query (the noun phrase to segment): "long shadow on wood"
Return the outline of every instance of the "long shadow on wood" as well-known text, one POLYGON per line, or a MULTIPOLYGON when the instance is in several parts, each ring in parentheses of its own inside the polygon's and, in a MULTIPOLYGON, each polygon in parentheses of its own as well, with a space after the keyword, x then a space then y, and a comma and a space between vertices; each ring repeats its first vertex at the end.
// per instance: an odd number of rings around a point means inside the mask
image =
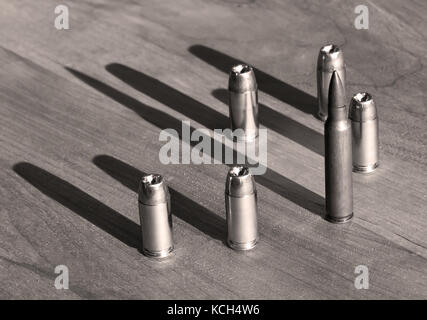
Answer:
POLYGON ((171 108, 196 121, 203 125, 207 128, 212 130, 217 129, 224 129, 229 127, 229 121, 228 117, 221 113, 200 102, 160 81, 150 76, 121 64, 113 63, 106 66, 106 69, 115 76, 135 89, 166 105, 171 108))
POLYGON ((141 228, 138 224, 127 218, 89 195, 80 189, 39 167, 29 163, 21 162, 13 166, 13 170, 20 176, 35 187, 44 194, 58 202, 62 205, 73 211, 80 216, 98 227, 129 246, 140 250, 142 242, 141 228))
MULTIPOLYGON (((324 139, 323 135, 314 130, 307 127, 292 119, 261 103, 259 103, 259 120, 262 125, 290 139, 301 145, 322 156, 324 155, 324 139)), ((224 104, 228 104, 228 90, 220 88, 212 91, 212 95, 224 104)))
MULTIPOLYGON (((196 228, 210 237, 220 240, 224 242, 226 239, 226 231, 227 229, 225 219, 219 216, 190 199, 174 189, 169 187, 171 198, 171 204, 172 214, 196 228)), ((122 161, 113 157, 106 155, 101 155, 94 157, 93 162, 95 165, 125 186, 136 193, 138 192, 138 187, 140 179, 145 173, 122 161)))
MULTIPOLYGON (((70 68, 65 68, 71 73, 81 80, 95 89, 138 114, 142 118, 162 129, 166 129, 170 128, 175 130, 180 134, 182 130, 182 122, 166 113, 148 106, 108 85, 85 74, 70 68)), ((324 198, 289 179, 272 170, 267 168, 267 172, 263 175, 259 175, 255 177, 256 181, 261 184, 280 195, 288 199, 298 205, 317 215, 322 215, 324 206, 324 198)), ((204 137, 204 139, 210 139, 212 148, 214 144, 212 137, 204 137)), ((193 146, 199 142, 192 142, 193 146)), ((218 160, 224 162, 224 158, 218 160)), ((214 151, 210 154, 215 156, 214 151)), ((195 129, 191 128, 192 133, 195 129)), ((232 159, 236 159, 235 155, 232 159)), ((166 96, 169 93, 165 92, 166 96)), ((233 151, 234 155, 237 152, 233 151)))
MULTIPOLYGON (((316 116, 317 108, 317 99, 309 94, 282 81, 260 70, 255 68, 255 73, 259 90, 260 90, 296 108, 306 113, 316 116)), ((188 49, 190 53, 220 70, 226 73, 228 73, 233 65, 244 62, 211 48, 201 45, 193 45, 188 49)))
MULTIPOLYGON (((106 66, 106 69, 115 76, 135 89, 143 93, 194 120, 200 123, 211 130, 229 128, 229 119, 221 113, 205 105, 162 82, 148 75, 121 64, 113 63, 106 66)), ((317 132, 260 103, 260 114, 259 119, 261 124, 283 135, 305 147, 323 156, 323 136, 317 132)), ((220 89, 213 92, 214 96, 228 105, 227 91, 223 92, 220 89)))

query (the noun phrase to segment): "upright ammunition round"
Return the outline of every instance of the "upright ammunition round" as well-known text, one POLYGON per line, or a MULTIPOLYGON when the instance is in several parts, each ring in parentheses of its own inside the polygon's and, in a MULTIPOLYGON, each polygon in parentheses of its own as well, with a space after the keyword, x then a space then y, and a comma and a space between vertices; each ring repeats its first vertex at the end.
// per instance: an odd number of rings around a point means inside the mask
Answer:
POLYGON ((161 258, 167 256, 173 251, 172 220, 170 208, 170 197, 168 188, 162 176, 157 174, 150 174, 143 177, 140 182, 139 189, 139 198, 138 196, 140 218, 142 230, 143 248, 143 253, 148 256, 161 258))
POLYGON ((258 119, 258 104, 257 85, 253 68, 247 65, 241 64, 232 67, 229 78, 229 111, 232 130, 240 129, 235 132, 234 136, 235 140, 246 141, 253 141, 258 135, 259 124, 258 119))
POLYGON ((254 179, 248 168, 240 166, 237 166, 230 169, 227 176, 225 190, 225 194, 226 216, 228 232, 227 237, 227 243, 232 249, 239 250, 249 250, 256 246, 258 240, 257 217, 257 197, 254 179))
POLYGON ((368 93, 358 93, 351 98, 350 107, 350 117, 352 124, 352 140, 353 162, 353 171, 359 173, 369 173, 374 171, 379 165, 379 143, 378 120, 376 107, 371 95, 368 93))
POLYGON ((333 72, 329 89, 328 116, 324 126, 325 148, 325 183, 326 205, 326 212, 325 219, 334 223, 343 223, 350 220, 353 216, 353 197, 352 174, 352 148, 351 123, 348 118, 348 114, 345 102, 344 90, 337 72, 333 72))

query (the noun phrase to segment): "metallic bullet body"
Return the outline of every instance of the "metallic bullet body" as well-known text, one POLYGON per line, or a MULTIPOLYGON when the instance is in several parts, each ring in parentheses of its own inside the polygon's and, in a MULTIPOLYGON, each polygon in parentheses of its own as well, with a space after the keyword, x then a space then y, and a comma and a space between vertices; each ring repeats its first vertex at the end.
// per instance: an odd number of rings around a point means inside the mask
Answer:
POLYGON ((173 251, 172 220, 170 208, 170 197, 168 188, 162 176, 157 174, 150 174, 142 177, 139 187, 139 196, 138 198, 140 219, 142 228, 143 250, 144 255, 161 258, 168 256, 173 251))
POLYGON ((317 80, 318 102, 318 117, 323 121, 325 121, 328 115, 328 101, 329 87, 333 71, 336 71, 341 80, 344 92, 343 93, 345 97, 345 81, 346 75, 344 59, 342 50, 338 46, 331 44, 322 47, 319 52, 317 64, 317 80))
POLYGON ((228 230, 227 237, 227 243, 232 249, 239 250, 249 250, 256 246, 258 240, 257 217, 257 196, 254 178, 247 167, 237 166, 230 169, 227 176, 225 190, 226 217, 228 230))
POLYGON ((352 125, 352 131, 353 171, 359 173, 369 173, 374 171, 379 165, 379 143, 378 120, 376 107, 371 95, 368 93, 358 93, 351 99, 349 112, 352 125))
POLYGON ((343 223, 350 220, 353 215, 353 198, 352 175, 352 145, 351 122, 348 118, 348 112, 345 103, 344 89, 337 72, 333 72, 329 90, 328 117, 325 123, 325 182, 326 204, 326 212, 325 219, 334 223, 343 223))
POLYGON ((229 111, 231 123, 231 128, 233 131, 237 129, 242 129, 245 133, 235 137, 235 140, 242 141, 254 141, 258 135, 259 124, 258 117, 258 101, 257 84, 253 68, 247 65, 240 64, 233 67, 230 72, 229 79, 229 111))

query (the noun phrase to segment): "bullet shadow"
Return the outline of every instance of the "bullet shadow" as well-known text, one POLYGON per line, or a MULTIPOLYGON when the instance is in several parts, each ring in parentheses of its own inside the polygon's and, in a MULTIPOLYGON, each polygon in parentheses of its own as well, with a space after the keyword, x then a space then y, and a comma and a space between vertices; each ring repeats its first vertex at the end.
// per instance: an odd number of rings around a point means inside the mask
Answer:
MULTIPOLYGON (((226 242, 226 232, 227 228, 225 219, 219 216, 185 196, 181 193, 170 187, 169 190, 171 197, 171 204, 172 214, 196 228, 210 237, 226 242)), ((138 194, 139 181, 145 173, 122 161, 113 157, 106 155, 99 155, 93 158, 93 163, 102 170, 128 188, 138 194)))
MULTIPOLYGON (((117 90, 110 86, 83 73, 67 67, 65 69, 67 70, 79 79, 98 91, 104 94, 119 103, 133 111, 143 119, 153 124, 162 130, 169 129, 174 129, 177 133, 179 138, 182 140, 182 121, 162 111, 158 110, 139 101, 122 92, 117 90)), ((202 134, 200 140, 205 139, 210 140, 211 149, 205 151, 210 151, 210 155, 215 155, 214 148, 214 140, 209 136, 202 134)), ((226 146, 222 145, 222 157, 218 159, 221 163, 225 162, 226 146)), ((193 148, 200 141, 188 141, 193 148)), ((190 135, 196 130, 194 127, 190 126, 190 135)), ((233 159, 236 159, 236 152, 232 150, 233 154, 233 159)))
POLYGON ((150 76, 121 64, 113 63, 106 66, 106 70, 130 86, 182 114, 197 121, 207 128, 212 130, 217 129, 225 129, 230 127, 228 117, 214 110, 208 106, 199 102, 187 95, 150 76))
MULTIPOLYGON (((120 64, 113 63, 106 66, 107 71, 135 89, 143 93, 194 120, 202 124, 206 127, 212 130, 216 128, 223 129, 230 127, 229 122, 229 118, 222 114, 158 80, 141 72, 120 64), (215 127, 218 123, 222 127, 215 127)), ((260 103, 260 112, 259 119, 261 123, 267 127, 283 135, 318 154, 323 156, 323 135, 299 123, 260 103)), ((219 100, 228 105, 228 90, 217 89, 212 94, 219 100)))
MULTIPOLYGON (((301 145, 322 156, 324 155, 324 139, 323 135, 307 127, 292 119, 261 103, 259 103, 259 120, 262 125, 290 139, 301 145)), ((227 105, 228 105, 228 90, 220 88, 212 91, 212 95, 220 101, 227 105)))
POLYGON ((324 216, 325 200, 323 197, 314 192, 268 168, 264 175, 255 175, 254 177, 256 182, 303 208, 318 216, 324 216))
POLYGON ((149 106, 114 88, 81 72, 78 71, 71 68, 65 67, 66 70, 85 83, 100 92, 129 109, 133 111, 143 119, 153 124, 161 129, 171 128, 175 129, 179 133, 181 133, 182 122, 166 113, 149 106))
POLYGON ((141 252, 142 238, 141 229, 139 225, 121 214, 92 197, 80 189, 39 167, 29 163, 23 162, 13 165, 13 170, 20 176, 44 194, 64 206, 73 211, 80 216, 104 231, 108 233, 130 247, 136 248, 141 252))
MULTIPOLYGON (((282 81, 258 69, 254 68, 255 75, 257 80, 258 88, 262 91, 308 114, 316 116, 317 112, 317 99, 309 94, 282 81)), ((232 66, 243 62, 242 61, 211 48, 201 45, 194 45, 189 47, 188 51, 200 59, 228 74, 232 66)))
MULTIPOLYGON (((165 129, 170 128, 176 130, 179 134, 181 139, 181 131, 182 125, 181 121, 163 112, 146 105, 131 97, 126 94, 119 91, 106 84, 83 73, 70 68, 65 68, 71 73, 85 83, 119 103, 132 110, 143 119, 155 125, 161 129, 165 129)), ((273 191, 315 214, 319 215, 323 214, 324 202, 324 198, 274 171, 267 168, 267 172, 263 175, 259 175, 255 177, 256 181, 273 191)), ((205 137, 205 139, 211 139, 210 145, 214 148, 214 144, 211 137, 205 137)), ((236 159, 236 151, 233 149, 233 159, 236 159)), ((217 159, 224 163, 224 155, 224 150, 222 159, 217 159)), ((211 149, 211 155, 215 156, 215 153, 211 149)), ((190 142, 194 146, 198 142, 190 142)), ((193 127, 190 130, 192 133, 195 129, 193 127)), ((224 144, 222 148, 227 148, 224 144)))

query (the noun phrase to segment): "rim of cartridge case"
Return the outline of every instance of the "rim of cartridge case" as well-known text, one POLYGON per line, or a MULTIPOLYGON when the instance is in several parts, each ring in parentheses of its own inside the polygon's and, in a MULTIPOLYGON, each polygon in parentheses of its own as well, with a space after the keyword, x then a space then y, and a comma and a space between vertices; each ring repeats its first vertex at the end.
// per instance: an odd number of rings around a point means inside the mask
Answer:
POLYGON ((375 164, 367 166, 363 166, 353 165, 353 172, 361 174, 368 174, 374 172, 379 166, 379 162, 376 162, 375 164))
POLYGON ((351 214, 345 217, 339 218, 328 215, 325 215, 324 219, 329 222, 336 224, 342 224, 351 221, 354 215, 353 211, 351 214))
POLYGON ((255 142, 259 135, 257 132, 256 135, 246 135, 239 136, 233 135, 232 138, 233 142, 255 142))
POLYGON ((228 245, 231 249, 239 251, 245 251, 253 249, 257 244, 259 239, 257 238, 249 242, 243 243, 233 242, 232 240, 228 239, 227 242, 228 245))
POLYGON ((152 251, 145 248, 143 248, 143 254, 148 257, 153 258, 159 258, 159 259, 168 257, 173 251, 174 250, 174 246, 172 246, 168 248, 163 250, 157 251, 152 251))

